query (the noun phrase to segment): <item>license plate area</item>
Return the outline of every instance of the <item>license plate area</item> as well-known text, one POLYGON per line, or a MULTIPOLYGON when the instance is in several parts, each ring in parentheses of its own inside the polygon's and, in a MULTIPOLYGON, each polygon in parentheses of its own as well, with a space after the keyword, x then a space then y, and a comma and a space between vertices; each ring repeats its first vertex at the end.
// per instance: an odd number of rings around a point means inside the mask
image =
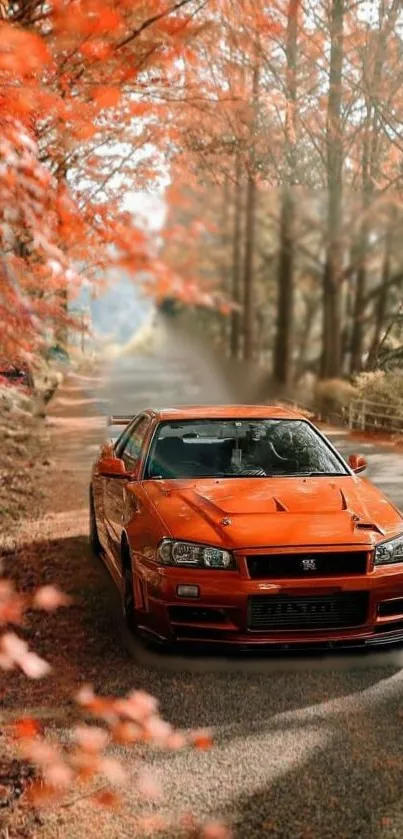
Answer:
POLYGON ((295 629, 308 630, 324 628, 331 629, 355 627, 365 623, 368 611, 368 592, 353 592, 324 595, 297 596, 289 595, 257 595, 249 597, 248 606, 248 629, 258 631, 271 630, 291 630, 295 629))

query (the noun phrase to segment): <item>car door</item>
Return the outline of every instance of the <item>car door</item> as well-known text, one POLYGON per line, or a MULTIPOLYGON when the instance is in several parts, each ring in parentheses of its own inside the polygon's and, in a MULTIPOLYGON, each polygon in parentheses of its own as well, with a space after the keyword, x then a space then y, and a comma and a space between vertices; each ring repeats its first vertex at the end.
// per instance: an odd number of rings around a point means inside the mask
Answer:
MULTIPOLYGON (((119 556, 125 498, 127 485, 130 478, 126 481, 118 478, 106 478, 104 492, 104 507, 105 523, 115 559, 119 556)), ((124 461, 127 472, 134 474, 139 463, 145 441, 150 430, 151 420, 148 415, 140 415, 131 426, 127 434, 123 435, 118 442, 115 449, 115 455, 124 461)))
POLYGON ((114 457, 120 457, 120 453, 128 439, 135 422, 137 422, 138 417, 134 417, 119 435, 117 439, 109 439, 105 441, 101 447, 99 460, 95 463, 92 475, 92 492, 97 513, 97 525, 98 533, 103 549, 109 553, 110 541, 105 512, 105 504, 110 493, 106 491, 108 478, 100 474, 98 469, 99 463, 103 458, 114 457))

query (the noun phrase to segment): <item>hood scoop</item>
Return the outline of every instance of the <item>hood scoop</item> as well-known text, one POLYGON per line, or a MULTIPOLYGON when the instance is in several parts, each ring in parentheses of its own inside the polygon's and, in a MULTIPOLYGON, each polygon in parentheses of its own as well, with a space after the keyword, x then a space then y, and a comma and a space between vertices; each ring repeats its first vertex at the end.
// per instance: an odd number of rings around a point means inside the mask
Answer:
POLYGON ((380 528, 376 523, 357 520, 357 517, 354 517, 354 523, 355 529, 371 531, 379 533, 380 535, 384 535, 385 531, 380 528))
POLYGON ((373 522, 361 519, 359 515, 353 511, 349 510, 349 509, 346 497, 342 489, 339 489, 342 503, 342 510, 350 512, 353 524, 354 529, 360 530, 371 531, 384 535, 384 531, 377 524, 373 522))
POLYGON ((281 500, 274 496, 273 495, 273 500, 277 512, 289 512, 288 508, 286 506, 281 500))

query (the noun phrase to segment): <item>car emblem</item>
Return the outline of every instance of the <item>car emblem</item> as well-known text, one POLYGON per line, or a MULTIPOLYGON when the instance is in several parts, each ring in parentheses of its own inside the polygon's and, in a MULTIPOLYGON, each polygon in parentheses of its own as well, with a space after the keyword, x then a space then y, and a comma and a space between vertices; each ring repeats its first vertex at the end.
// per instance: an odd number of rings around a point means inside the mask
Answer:
POLYGON ((305 571, 315 571, 317 568, 317 566, 315 558, 306 558, 301 560, 301 566, 304 572, 305 571))

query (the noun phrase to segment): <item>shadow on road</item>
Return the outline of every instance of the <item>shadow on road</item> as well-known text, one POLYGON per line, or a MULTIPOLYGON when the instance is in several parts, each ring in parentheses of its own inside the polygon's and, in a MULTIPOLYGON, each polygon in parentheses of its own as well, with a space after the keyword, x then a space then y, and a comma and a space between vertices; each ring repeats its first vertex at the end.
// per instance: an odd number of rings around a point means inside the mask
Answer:
POLYGON ((47 704, 71 697, 82 681, 90 681, 99 692, 124 694, 137 686, 157 694, 167 718, 179 726, 224 726, 229 722, 226 685, 243 696, 238 709, 232 706, 230 718, 233 725, 240 723, 253 732, 256 728, 254 709, 258 706, 259 729, 275 714, 339 698, 368 688, 400 670, 397 660, 377 655, 375 667, 372 655, 361 659, 361 667, 349 659, 343 659, 343 667, 338 667, 336 658, 324 662, 303 659, 296 662, 266 658, 258 662, 204 657, 197 660, 151 653, 127 634, 122 624, 119 594, 102 563, 91 556, 86 535, 34 542, 20 547, 18 554, 8 557, 6 571, 24 591, 38 585, 57 581, 59 586, 73 597, 73 605, 47 617, 31 612, 26 633, 27 641, 52 664, 57 675, 44 683, 27 683, 26 678, 12 673, 3 692, 4 705, 47 704), (195 692, 198 696, 196 707, 193 700, 195 692))
MULTIPOLYGON (((296 746, 294 766, 289 762, 284 772, 277 771, 275 778, 251 795, 245 794, 234 800, 226 815, 234 822, 234 836, 238 839, 268 835, 288 839, 350 839, 355 836, 365 839, 399 836, 403 809, 401 790, 403 759, 401 744, 401 729, 403 694, 403 685, 400 679, 384 700, 378 700, 366 706, 364 714, 355 710, 319 720, 315 713, 292 720, 283 720, 283 748, 287 748, 287 737, 301 735, 305 728, 312 733, 316 728, 321 735, 315 748, 303 755, 296 746)), ((269 721, 267 731, 273 726, 269 721)), ((268 754, 268 764, 272 760, 268 754)))
POLYGON ((74 606, 49 616, 30 614, 26 634, 29 644, 53 664, 55 675, 43 682, 29 682, 18 674, 9 674, 2 690, 2 707, 19 715, 27 708, 73 709, 72 698, 80 684, 90 681, 101 694, 123 695, 138 687, 158 697, 164 717, 179 728, 212 728, 216 742, 212 753, 157 753, 152 759, 153 771, 169 785, 170 800, 180 800, 184 776, 193 778, 197 803, 203 817, 222 815, 235 825, 235 839, 270 835, 289 839, 341 839, 398 836, 386 826, 401 806, 401 780, 403 765, 401 742, 401 684, 398 663, 377 657, 380 666, 371 666, 369 656, 363 668, 350 661, 348 666, 324 670, 317 661, 316 668, 307 660, 300 662, 298 671, 293 671, 293 663, 262 661, 259 670, 248 670, 248 662, 217 660, 212 671, 209 659, 198 661, 198 671, 184 665, 184 657, 174 656, 167 671, 167 658, 151 654, 129 639, 122 627, 119 595, 102 563, 92 557, 80 519, 80 508, 71 508, 80 532, 56 538, 40 538, 20 546, 18 553, 7 558, 7 570, 25 592, 39 584, 55 582, 74 597, 74 606), (206 787, 210 804, 203 796, 206 787), (245 772, 250 782, 244 783, 245 772))

